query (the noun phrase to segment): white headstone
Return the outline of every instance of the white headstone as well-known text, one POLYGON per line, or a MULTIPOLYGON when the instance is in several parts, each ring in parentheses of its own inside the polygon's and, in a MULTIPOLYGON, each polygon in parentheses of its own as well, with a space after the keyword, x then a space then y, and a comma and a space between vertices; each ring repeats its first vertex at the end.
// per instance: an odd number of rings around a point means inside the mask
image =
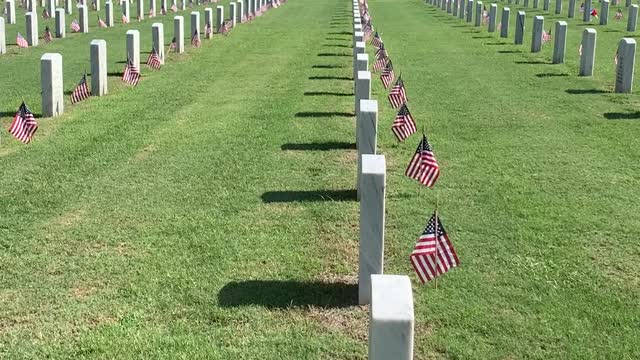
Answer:
POLYGON ((632 93, 634 68, 635 62, 635 57, 636 43, 635 39, 629 38, 623 38, 619 43, 617 55, 616 80, 615 85, 615 93, 632 93))
POLYGON ((0 18, 0 54, 6 54, 7 50, 6 49, 6 40, 5 23, 5 19, 1 17, 0 18))
POLYGON ((25 16, 26 20, 26 39, 30 47, 31 46, 38 46, 38 17, 37 13, 32 12, 28 12, 25 16))
POLYGON ((174 19, 174 35, 176 42, 176 47, 175 51, 180 54, 184 52, 184 20, 183 16, 175 16, 174 19))
POLYGON ((65 10, 61 8, 57 9, 56 8, 57 17, 56 15, 55 24, 55 34, 54 34, 56 38, 65 38, 66 35, 65 10))
MULTIPOLYGON (((205 27, 206 29, 207 25, 211 27, 212 31, 214 26, 213 17, 213 9, 211 8, 205 8, 204 11, 204 19, 205 27)), ((212 32, 208 34, 205 31, 205 38, 210 40, 213 36, 213 30, 212 32)))
POLYGON ((193 37, 197 30, 198 34, 199 33, 200 29, 200 13, 197 11, 192 11, 190 17, 191 23, 189 38, 193 37))
POLYGON ((90 44, 91 74, 91 92, 93 96, 105 96, 108 92, 107 67, 107 45, 105 40, 92 40, 90 44))
POLYGON ((63 76, 62 55, 55 53, 44 53, 41 58, 41 81, 42 103, 42 113, 43 117, 55 117, 64 113, 63 76))
POLYGON ((160 59, 160 63, 163 64, 165 63, 164 40, 164 32, 163 23, 152 23, 152 45, 156 50, 160 59))
POLYGON ((126 33, 126 43, 127 55, 126 53, 127 58, 131 60, 136 69, 140 70, 140 34, 138 30, 128 30, 126 33))
POLYGON ((80 33, 88 33, 89 31, 88 16, 88 9, 86 5, 83 5, 78 8, 79 13, 79 17, 80 33))
POLYGON ((592 76, 595 61, 596 41, 596 37, 597 33, 595 29, 591 28, 587 28, 583 30, 582 42, 581 45, 582 51, 582 55, 580 61, 580 67, 579 76, 592 76))

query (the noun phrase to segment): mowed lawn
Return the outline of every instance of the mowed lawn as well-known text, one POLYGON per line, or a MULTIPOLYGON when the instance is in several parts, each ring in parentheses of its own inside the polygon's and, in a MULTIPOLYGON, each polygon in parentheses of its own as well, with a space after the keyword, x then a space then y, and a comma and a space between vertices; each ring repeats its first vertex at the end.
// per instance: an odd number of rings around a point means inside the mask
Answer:
MULTIPOLYGON (((121 85, 118 77, 124 65, 126 29, 141 29, 141 51, 150 51, 152 20, 70 37, 45 46, 0 56, 0 114, 3 128, 0 149, 0 358, 366 359, 368 308, 356 306, 358 203, 354 200, 355 165, 350 1, 290 0, 286 5, 234 30, 228 38, 218 37, 180 56, 170 53, 167 64, 156 73, 143 66, 143 79, 136 89, 121 85), (107 39, 111 94, 72 106, 68 102, 64 117, 42 120, 34 142, 25 147, 5 132, 22 98, 39 114, 39 56, 55 50, 64 54, 65 91, 71 91, 89 64, 89 41, 95 38, 107 39)), ((577 52, 581 22, 570 23, 567 65, 550 65, 550 44, 538 55, 528 54, 529 31, 525 46, 501 45, 497 36, 476 30, 417 0, 371 1, 371 12, 398 72, 405 78, 412 111, 420 129, 424 126, 442 167, 442 175, 434 190, 423 189, 402 174, 419 137, 397 145, 389 129, 394 113, 377 78, 372 92, 380 102, 379 151, 386 156, 388 169, 385 273, 409 274, 414 282, 416 358, 636 358, 640 356, 639 245, 638 199, 637 95, 612 95, 614 47, 625 32, 599 32, 596 78, 577 78, 577 52), (407 258, 435 203, 437 192, 442 218, 463 264, 433 285, 419 286, 407 258)), ((172 38, 172 16, 164 17, 166 45, 172 38)), ((9 38, 25 24, 19 15, 19 26, 8 25, 9 38)), ((610 30, 623 30, 623 24, 611 24, 610 30)))

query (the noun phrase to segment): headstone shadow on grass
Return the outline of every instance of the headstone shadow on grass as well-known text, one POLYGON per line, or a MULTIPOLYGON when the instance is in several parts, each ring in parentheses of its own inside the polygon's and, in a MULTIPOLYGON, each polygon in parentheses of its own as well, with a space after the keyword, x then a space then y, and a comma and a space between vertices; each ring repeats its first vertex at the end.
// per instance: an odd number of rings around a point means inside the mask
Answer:
POLYGON ((289 280, 248 280, 228 283, 218 292, 218 304, 224 308, 250 306, 259 306, 271 309, 304 308, 311 306, 326 308, 343 308, 357 305, 358 295, 358 284, 353 284, 338 282, 301 281, 289 280))
POLYGON ((353 56, 352 54, 338 53, 318 53, 317 56, 322 57, 349 57, 353 56))
POLYGON ((531 65, 538 64, 551 64, 551 62, 549 61, 536 60, 532 60, 530 61, 517 61, 514 63, 519 64, 527 64, 531 65))
POLYGON ((304 96, 337 96, 342 97, 346 96, 347 97, 354 96, 354 94, 350 92, 345 93, 341 92, 318 91, 307 91, 309 92, 304 92, 304 96))
POLYGON ((347 142, 317 142, 315 143, 287 143, 282 145, 281 148, 282 150, 289 151, 293 150, 296 151, 318 151, 341 150, 356 150, 356 144, 347 142))
POLYGON ((534 76, 541 78, 552 77, 565 77, 569 76, 569 74, 563 73, 539 73, 534 76))
POLYGON ((311 76, 307 79, 312 80, 344 80, 353 81, 353 78, 349 77, 341 76, 311 76))
POLYGON ((640 120, 640 111, 636 111, 634 112, 626 113, 614 112, 604 113, 603 115, 606 119, 611 120, 640 120))
POLYGON ((567 89, 565 93, 577 95, 586 94, 602 94, 609 93, 609 91, 602 90, 598 89, 567 89))
POLYGON ((311 118, 332 117, 351 117, 355 116, 355 114, 346 112, 299 112, 295 114, 295 117, 300 118, 311 118))
POLYGON ((356 201, 357 197, 356 190, 352 189, 347 190, 310 190, 288 191, 268 191, 263 193, 261 197, 264 203, 302 202, 314 202, 337 201, 356 201))
POLYGON ((336 64, 327 64, 325 65, 313 65, 312 68, 332 69, 335 68, 345 68, 348 66, 336 64))

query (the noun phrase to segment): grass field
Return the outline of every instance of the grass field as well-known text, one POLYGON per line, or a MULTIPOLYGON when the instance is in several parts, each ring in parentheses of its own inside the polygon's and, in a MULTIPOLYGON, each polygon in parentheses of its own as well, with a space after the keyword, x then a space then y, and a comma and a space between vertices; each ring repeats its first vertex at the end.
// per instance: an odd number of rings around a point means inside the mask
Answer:
MULTIPOLYGON (((151 50, 151 22, 164 21, 166 45, 172 37, 172 16, 105 30, 96 29, 39 47, 0 56, 0 111, 1 126, 6 130, 22 98, 39 114, 39 58, 43 52, 63 53, 65 91, 71 91, 88 65, 90 40, 107 39, 111 94, 72 106, 67 102, 64 117, 42 120, 34 142, 25 147, 3 130, 0 149, 0 358, 315 359, 366 359, 367 309, 356 305, 358 203, 354 199, 355 157, 351 57, 351 3, 343 0, 290 0, 285 6, 234 30, 228 38, 218 37, 180 56, 170 53, 167 64, 156 73, 143 66, 143 79, 136 89, 121 85, 126 29, 141 29, 141 50, 151 50)), ((595 77, 576 77, 581 21, 570 22, 566 65, 550 65, 551 43, 539 54, 528 54, 532 13, 528 8, 526 44, 520 47, 473 27, 417 0, 371 0, 370 10, 396 68, 406 82, 412 112, 420 128, 424 125, 443 172, 434 190, 422 189, 402 173, 418 142, 417 135, 398 145, 389 129, 395 115, 377 78, 372 91, 381 104, 378 145, 388 164, 385 272, 412 276, 416 309, 415 359, 565 359, 640 358, 640 249, 636 242, 640 233, 639 149, 637 144, 638 97, 611 93, 614 76, 613 57, 625 24, 599 25, 595 77), (445 275, 437 285, 419 286, 407 257, 433 208, 437 193, 443 220, 461 260, 461 267, 445 275)), ((20 13, 18 26, 8 25, 8 40, 25 25, 20 13)), ((557 17, 545 15, 547 31, 557 17)))

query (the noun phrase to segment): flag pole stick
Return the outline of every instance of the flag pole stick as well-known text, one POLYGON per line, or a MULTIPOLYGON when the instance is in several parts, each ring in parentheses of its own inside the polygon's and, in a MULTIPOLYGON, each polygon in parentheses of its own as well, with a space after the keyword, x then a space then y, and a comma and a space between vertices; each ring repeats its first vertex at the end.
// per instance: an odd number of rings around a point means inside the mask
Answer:
POLYGON ((438 272, 438 255, 439 251, 438 246, 439 241, 438 230, 439 221, 438 214, 438 196, 436 192, 435 216, 435 239, 436 243, 435 262, 435 288, 437 291, 438 285, 438 278, 437 280, 438 272))

